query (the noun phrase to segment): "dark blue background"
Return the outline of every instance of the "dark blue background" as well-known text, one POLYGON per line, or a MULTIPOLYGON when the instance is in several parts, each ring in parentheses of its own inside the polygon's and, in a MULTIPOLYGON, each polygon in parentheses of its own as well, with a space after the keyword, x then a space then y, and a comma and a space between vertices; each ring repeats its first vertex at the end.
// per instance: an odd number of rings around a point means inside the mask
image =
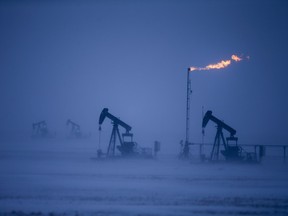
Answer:
MULTIPOLYGON (((61 133, 65 128, 65 121, 70 118, 82 125, 83 130, 90 131, 96 140, 98 136, 98 118, 102 109, 107 106, 112 113, 132 126, 136 141, 144 146, 151 145, 154 140, 160 140, 166 149, 174 149, 185 136, 186 73, 188 66, 202 66, 230 58, 232 54, 251 56, 250 60, 234 63, 226 69, 196 72, 191 73, 191 78, 193 93, 191 99, 191 142, 201 142, 201 108, 212 110, 215 115, 236 129, 241 143, 287 144, 288 140, 288 96, 287 54, 288 42, 288 2, 279 0, 230 1, 226 0, 212 1, 160 1, 102 1, 0 1, 0 96, 1 100, 0 125, 0 134, 3 139, 21 136, 30 136, 32 122, 46 120, 50 129, 61 133)), ((212 142, 215 131, 214 125, 209 124, 206 133, 205 142, 212 142)), ((112 127, 108 122, 104 122, 103 139, 108 139, 112 127)))

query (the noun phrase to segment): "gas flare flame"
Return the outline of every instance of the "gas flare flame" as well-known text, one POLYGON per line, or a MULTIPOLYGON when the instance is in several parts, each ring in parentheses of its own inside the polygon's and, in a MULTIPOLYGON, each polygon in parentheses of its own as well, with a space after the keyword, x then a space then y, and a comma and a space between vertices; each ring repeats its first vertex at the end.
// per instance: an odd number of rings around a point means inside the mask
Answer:
MULTIPOLYGON (((199 71, 203 70, 220 69, 228 67, 232 62, 233 61, 238 62, 243 60, 243 58, 238 56, 234 54, 233 54, 230 59, 226 60, 223 60, 215 64, 210 64, 205 67, 190 67, 189 69, 190 73, 192 71, 198 70, 199 71)), ((245 57, 248 59, 249 59, 249 56, 245 57)))

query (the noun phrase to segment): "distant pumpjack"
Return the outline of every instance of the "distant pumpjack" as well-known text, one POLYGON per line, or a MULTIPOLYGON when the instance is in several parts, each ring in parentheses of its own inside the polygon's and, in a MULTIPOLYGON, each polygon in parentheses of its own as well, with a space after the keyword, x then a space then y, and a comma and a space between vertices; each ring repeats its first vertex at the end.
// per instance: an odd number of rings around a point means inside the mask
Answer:
POLYGON ((39 121, 41 122, 34 123, 32 124, 33 132, 33 137, 39 137, 46 138, 48 135, 48 130, 46 121, 39 121))
POLYGON ((221 152, 224 156, 226 160, 243 160, 243 158, 241 155, 242 148, 241 147, 237 145, 238 138, 233 136, 236 134, 236 130, 229 126, 219 119, 212 115, 212 111, 207 111, 204 117, 203 116, 202 127, 204 129, 209 121, 210 120, 217 124, 217 131, 214 142, 210 158, 210 160, 219 160, 219 154, 220 146, 221 140, 225 148, 221 152), (223 129, 229 132, 230 136, 226 138, 226 142, 223 134, 223 129), (228 141, 235 141, 236 145, 232 146, 228 145, 228 141))
POLYGON ((115 149, 117 137, 118 137, 120 144, 121 145, 116 147, 121 153, 122 156, 127 156, 132 155, 137 153, 133 150, 135 149, 137 145, 133 140, 133 134, 129 131, 133 128, 127 124, 108 112, 108 108, 104 108, 101 113, 99 119, 99 131, 101 131, 101 126, 103 122, 106 117, 112 120, 113 127, 107 151, 107 157, 115 156, 115 149), (122 138, 121 138, 118 126, 119 126, 123 127, 126 131, 126 132, 122 134, 122 138), (129 140, 127 142, 126 138, 127 139, 129 140))
POLYGON ((80 129, 80 125, 77 124, 69 119, 68 119, 66 123, 67 126, 71 125, 70 136, 72 138, 81 138, 82 136, 81 130, 80 129))

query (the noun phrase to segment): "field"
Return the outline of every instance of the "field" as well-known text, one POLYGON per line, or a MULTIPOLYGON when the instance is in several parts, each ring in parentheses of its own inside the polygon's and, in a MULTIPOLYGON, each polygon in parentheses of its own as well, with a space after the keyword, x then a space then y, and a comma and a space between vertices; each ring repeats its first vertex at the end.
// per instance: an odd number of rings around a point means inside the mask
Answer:
POLYGON ((96 160, 96 145, 91 141, 72 141, 34 140, 27 142, 2 142, 0 153, 0 215, 47 215, 51 216, 62 215, 87 215, 116 216, 145 215, 158 216, 219 215, 288 215, 288 164, 265 161, 261 164, 252 164, 201 163, 197 161, 179 161, 176 154, 160 154, 157 159, 132 159, 96 160))

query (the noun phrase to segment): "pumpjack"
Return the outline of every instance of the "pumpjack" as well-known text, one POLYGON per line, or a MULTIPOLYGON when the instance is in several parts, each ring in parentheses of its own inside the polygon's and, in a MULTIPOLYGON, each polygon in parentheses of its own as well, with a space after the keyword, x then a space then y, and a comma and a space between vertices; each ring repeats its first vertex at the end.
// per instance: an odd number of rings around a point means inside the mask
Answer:
POLYGON ((46 121, 39 121, 41 122, 34 123, 32 124, 33 132, 33 137, 37 137, 46 138, 48 137, 48 130, 46 121))
POLYGON ((137 147, 137 143, 133 141, 133 134, 129 132, 131 131, 132 127, 113 115, 108 112, 108 108, 104 108, 101 113, 99 119, 99 131, 101 131, 101 126, 106 117, 110 119, 112 121, 113 127, 107 151, 107 157, 111 157, 115 156, 115 151, 117 137, 118 139, 121 144, 117 146, 117 148, 120 152, 122 156, 129 156, 137 154, 136 147, 137 147), (123 127, 126 131, 126 132, 122 134, 122 138, 121 139, 119 128, 119 126, 123 127))
POLYGON ((67 126, 71 125, 71 128, 69 137, 74 138, 81 138, 82 136, 81 130, 80 129, 80 125, 77 124, 69 119, 68 119, 66 123, 67 126))
POLYGON ((238 146, 238 137, 235 137, 236 131, 236 130, 214 116, 212 115, 212 111, 207 111, 204 117, 203 116, 202 126, 203 130, 205 128, 207 124, 210 120, 215 123, 217 128, 217 132, 215 137, 213 146, 210 158, 211 161, 219 160, 219 154, 221 141, 224 147, 224 150, 221 150, 222 155, 224 156, 226 160, 231 161, 241 161, 245 160, 247 161, 251 161, 255 160, 256 155, 244 151, 241 146, 238 146), (223 134, 223 129, 229 132, 230 136, 226 138, 226 142, 223 134), (229 140, 236 143, 233 145, 229 144, 229 140))

